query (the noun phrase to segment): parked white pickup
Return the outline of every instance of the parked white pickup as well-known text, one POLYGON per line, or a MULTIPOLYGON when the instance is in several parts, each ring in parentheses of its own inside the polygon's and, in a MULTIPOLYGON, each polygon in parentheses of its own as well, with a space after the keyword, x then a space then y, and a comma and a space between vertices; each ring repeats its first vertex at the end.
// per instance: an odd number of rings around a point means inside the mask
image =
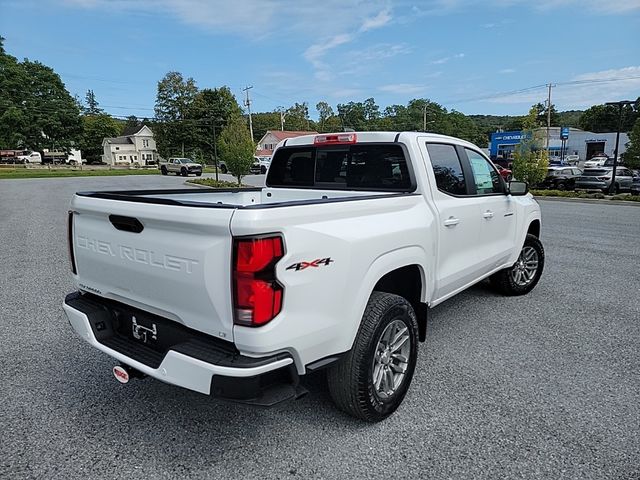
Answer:
POLYGON ((521 181, 506 184, 482 150, 465 141, 445 136, 419 133, 366 132, 305 136, 283 141, 277 146, 266 180, 266 187, 209 191, 190 189, 163 191, 90 192, 75 194, 69 217, 70 254, 76 291, 65 298, 64 308, 74 329, 84 340, 121 362, 116 372, 117 379, 143 374, 206 394, 255 404, 271 404, 300 395, 299 376, 327 367, 330 392, 338 407, 363 420, 378 421, 392 413, 403 400, 416 366, 418 342, 424 340, 429 309, 487 277, 505 295, 526 294, 537 284, 543 269, 544 252, 540 239, 540 208, 521 181))

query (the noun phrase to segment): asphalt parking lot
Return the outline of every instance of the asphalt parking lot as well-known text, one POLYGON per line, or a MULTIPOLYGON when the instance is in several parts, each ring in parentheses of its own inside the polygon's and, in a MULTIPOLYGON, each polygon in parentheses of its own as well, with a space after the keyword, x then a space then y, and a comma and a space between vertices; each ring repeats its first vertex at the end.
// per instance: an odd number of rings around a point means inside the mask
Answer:
MULTIPOLYGON (((305 382, 311 393, 297 401, 266 410, 225 403, 149 379, 124 386, 114 380, 111 371, 114 361, 76 338, 62 311, 61 302, 72 287, 68 268, 65 219, 69 200, 75 191, 102 189, 175 188, 183 184, 182 177, 136 177, 0 180, 0 369, 2 379, 0 411, 0 478, 105 478, 288 478, 435 478, 539 478, 640 479, 640 267, 640 207, 634 206, 543 201, 543 240, 547 254, 545 274, 530 296, 504 299, 481 284, 434 309, 409 395, 396 414, 378 425, 363 424, 334 409, 319 373, 305 382)), ((247 178, 250 184, 263 178, 247 178)))

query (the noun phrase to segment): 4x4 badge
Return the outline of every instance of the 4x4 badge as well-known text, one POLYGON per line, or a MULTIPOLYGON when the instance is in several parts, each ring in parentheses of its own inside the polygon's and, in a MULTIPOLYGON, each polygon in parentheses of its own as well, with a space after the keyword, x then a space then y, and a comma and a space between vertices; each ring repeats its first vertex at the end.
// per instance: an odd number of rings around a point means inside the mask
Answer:
POLYGON ((298 271, 303 270, 310 267, 316 268, 323 265, 326 266, 335 261, 328 257, 329 258, 316 259, 312 261, 308 262, 304 261, 303 262, 295 263, 287 267, 286 270, 293 270, 298 271))

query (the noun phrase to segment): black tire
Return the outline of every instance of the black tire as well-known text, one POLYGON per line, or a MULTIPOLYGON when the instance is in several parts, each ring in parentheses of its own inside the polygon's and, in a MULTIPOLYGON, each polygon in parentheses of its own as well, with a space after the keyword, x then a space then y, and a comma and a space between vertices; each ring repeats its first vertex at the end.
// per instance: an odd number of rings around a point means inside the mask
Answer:
POLYGON ((531 234, 527 234, 520 256, 524 254, 525 250, 530 248, 535 251, 537 258, 537 265, 534 273, 531 279, 524 282, 517 281, 517 276, 516 269, 521 268, 521 256, 513 266, 502 270, 491 276, 490 280, 493 286, 502 294, 508 296, 515 296, 527 294, 535 287, 540 278, 544 268, 545 253, 542 244, 538 238, 531 234))
POLYGON ((556 189, 562 191, 566 190, 566 186, 564 182, 558 182, 556 186, 556 189))
POLYGON ((261 166, 260 169, 260 173, 262 174, 266 174, 267 170, 265 166, 261 166))
POLYGON ((163 175, 167 175, 168 173, 168 172, 165 166, 162 166, 160 170, 161 170, 161 174, 163 175))
POLYGON ((227 167, 224 165, 223 164, 220 168, 221 173, 226 174, 228 171, 227 167))
POLYGON ((196 173, 195 175, 199 177, 203 174, 201 173, 196 173))
POLYGON ((186 168, 183 167, 181 170, 181 175, 185 177, 188 176, 188 172, 186 168))
MULTIPOLYGON (((387 293, 373 291, 364 313, 360 327, 352 348, 338 363, 330 368, 327 374, 329 391, 337 407, 341 410, 357 418, 370 422, 378 422, 392 414, 402 402, 411 382, 417 360, 418 338, 418 326, 415 313, 410 303, 401 296, 387 293), (408 339, 410 348, 403 377, 391 395, 385 398, 381 397, 384 393, 377 390, 374 384, 374 362, 376 355, 383 333, 397 325, 397 319, 407 327, 408 339)), ((399 361, 387 354, 386 362, 399 361)), ((381 380, 385 373, 381 372, 381 380)))

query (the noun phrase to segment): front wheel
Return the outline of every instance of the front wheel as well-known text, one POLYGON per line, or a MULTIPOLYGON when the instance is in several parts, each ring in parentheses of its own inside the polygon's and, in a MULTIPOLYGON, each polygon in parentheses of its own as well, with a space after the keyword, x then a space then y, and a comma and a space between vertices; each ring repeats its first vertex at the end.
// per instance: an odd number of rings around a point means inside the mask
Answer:
POLYGON ((181 175, 185 177, 188 176, 188 171, 184 168, 182 168, 181 171, 181 175))
POLYGON ((226 166, 224 165, 223 164, 220 168, 221 173, 226 174, 228 170, 226 166))
POLYGON ((330 394, 338 408, 355 417, 371 422, 381 421, 393 413, 403 401, 411 382, 417 360, 418 328, 416 316, 412 306, 406 299, 397 295, 373 291, 364 313, 358 334, 350 351, 334 366, 328 371, 328 385, 330 394))
POLYGON ((515 264, 492 275, 490 279, 493 286, 504 295, 510 296, 523 295, 529 292, 535 287, 539 280, 543 271, 545 255, 543 245, 535 235, 527 234, 523 247, 515 264))

